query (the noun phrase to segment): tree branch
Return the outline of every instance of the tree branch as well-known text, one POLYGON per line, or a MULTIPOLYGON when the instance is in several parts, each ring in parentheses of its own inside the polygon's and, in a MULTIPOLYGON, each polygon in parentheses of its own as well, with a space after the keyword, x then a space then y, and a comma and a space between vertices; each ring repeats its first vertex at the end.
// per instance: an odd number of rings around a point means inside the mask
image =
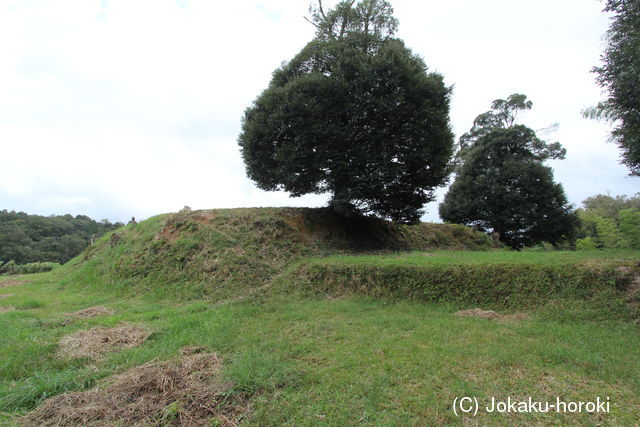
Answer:
POLYGON ((318 25, 309 19, 305 16, 304 15, 304 19, 308 22, 315 26, 317 28, 321 30, 322 28, 318 25))
POLYGON ((327 18, 323 10, 322 4, 322 0, 318 0, 319 8, 319 10, 323 18, 326 20, 327 18))

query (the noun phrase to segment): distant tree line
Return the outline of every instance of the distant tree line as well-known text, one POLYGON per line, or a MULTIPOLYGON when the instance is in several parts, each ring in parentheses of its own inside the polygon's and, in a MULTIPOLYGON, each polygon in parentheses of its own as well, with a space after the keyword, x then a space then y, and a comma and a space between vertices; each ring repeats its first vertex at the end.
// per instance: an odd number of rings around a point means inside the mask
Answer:
POLYGON ((50 262, 63 263, 74 257, 90 244, 92 240, 99 237, 106 232, 122 226, 120 222, 112 223, 105 219, 98 222, 84 215, 42 216, 13 211, 1 210, 0 215, 0 263, 5 264, 12 260, 17 264, 24 264, 36 262, 50 262))
POLYGON ((580 221, 576 246, 577 250, 617 248, 625 248, 640 249, 640 192, 632 197, 622 196, 598 195, 590 197, 583 201, 583 208, 577 210, 580 221))

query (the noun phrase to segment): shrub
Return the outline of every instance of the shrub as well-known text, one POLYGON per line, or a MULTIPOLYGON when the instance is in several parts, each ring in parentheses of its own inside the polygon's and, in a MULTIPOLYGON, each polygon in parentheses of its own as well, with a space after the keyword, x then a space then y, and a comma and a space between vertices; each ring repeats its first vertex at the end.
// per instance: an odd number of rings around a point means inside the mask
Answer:
POLYGON ((595 240, 591 237, 586 237, 582 239, 578 239, 576 242, 576 250, 593 250, 597 248, 597 246, 595 240))
POLYGON ((45 272, 52 270, 55 267, 59 266, 60 264, 53 262, 39 262, 29 263, 21 265, 14 263, 16 262, 12 260, 0 267, 0 274, 12 275, 23 274, 29 274, 45 272))

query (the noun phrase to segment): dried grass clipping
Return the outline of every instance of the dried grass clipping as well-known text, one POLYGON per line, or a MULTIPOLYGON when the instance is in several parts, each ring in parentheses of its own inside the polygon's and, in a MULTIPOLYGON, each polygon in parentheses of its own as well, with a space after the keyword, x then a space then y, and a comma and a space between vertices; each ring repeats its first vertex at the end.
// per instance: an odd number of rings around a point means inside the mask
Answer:
POLYGON ((0 288, 4 288, 6 287, 23 285, 23 284, 27 283, 27 281, 21 280, 12 279, 8 279, 6 280, 0 281, 0 288))
POLYGON ((132 348, 140 345, 150 336, 151 332, 145 328, 141 326, 129 324, 123 324, 114 328, 97 327, 87 330, 82 330, 73 334, 63 337, 59 343, 58 357, 63 358, 89 358, 95 360, 99 359, 108 353, 114 352, 124 348, 132 348))
MULTIPOLYGON (((239 400, 227 399, 226 393, 232 385, 223 381, 220 376, 221 360, 213 353, 186 354, 180 358, 164 362, 151 362, 132 369, 107 381, 100 386, 88 391, 63 394, 46 400, 34 411, 21 420, 27 425, 60 426, 100 426, 125 425, 130 426, 153 425, 165 425, 198 426, 211 425, 210 420, 216 418, 217 425, 234 426, 238 424, 238 416, 247 409, 247 405, 239 400)), ((197 352, 202 349, 190 349, 197 352)))
POLYGON ((67 317, 80 319, 97 317, 99 316, 110 315, 114 313, 114 311, 108 308, 101 306, 94 306, 70 313, 65 313, 64 316, 67 317))
POLYGON ((503 315, 491 310, 483 310, 479 308, 474 309, 462 310, 455 313, 456 316, 461 317, 473 317, 485 319, 504 321, 509 320, 524 320, 528 318, 528 315, 525 313, 517 313, 510 315, 503 315))

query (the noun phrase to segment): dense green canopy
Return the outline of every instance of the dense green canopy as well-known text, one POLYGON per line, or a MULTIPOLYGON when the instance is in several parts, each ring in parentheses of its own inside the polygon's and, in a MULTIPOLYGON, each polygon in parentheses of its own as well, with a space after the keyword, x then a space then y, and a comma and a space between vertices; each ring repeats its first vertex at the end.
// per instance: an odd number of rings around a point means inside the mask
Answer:
POLYGON ((428 72, 425 63, 393 35, 398 24, 387 1, 365 0, 354 6, 354 2, 341 2, 332 11, 325 11, 320 7, 313 12, 313 22, 318 29, 316 37, 292 60, 275 71, 270 85, 246 112, 239 141, 249 177, 265 190, 285 190, 295 197, 309 193, 331 193, 331 207, 344 214, 353 212, 370 213, 399 222, 413 223, 419 220, 422 206, 434 198, 434 189, 444 184, 449 173, 449 164, 453 149, 453 138, 448 118, 450 89, 445 86, 441 75, 428 72))
POLYGON ((550 158, 563 158, 565 151, 558 143, 549 144, 538 138, 532 129, 514 123, 519 110, 532 108, 524 95, 514 94, 506 100, 495 100, 490 111, 477 117, 471 131, 461 137, 461 149, 458 156, 458 168, 456 178, 440 207, 440 216, 444 221, 468 225, 480 230, 497 233, 501 241, 510 247, 517 248, 545 241, 555 244, 573 237, 577 219, 567 202, 562 186, 554 182, 551 168, 544 166, 543 161, 550 158))

